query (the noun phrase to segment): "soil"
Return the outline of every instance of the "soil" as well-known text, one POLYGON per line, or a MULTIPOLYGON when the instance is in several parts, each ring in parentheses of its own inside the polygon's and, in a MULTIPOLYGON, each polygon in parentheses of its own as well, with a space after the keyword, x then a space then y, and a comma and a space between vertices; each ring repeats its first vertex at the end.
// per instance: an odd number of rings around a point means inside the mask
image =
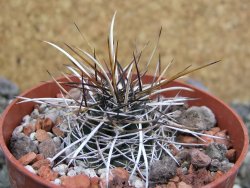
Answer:
MULTIPOLYGON (((178 133, 177 138, 178 142, 184 143, 201 144, 194 147, 182 145, 179 149, 170 144, 169 149, 177 162, 170 155, 163 158, 152 162, 149 172, 149 187, 179 186, 184 185, 196 188, 200 187, 209 183, 216 179, 228 171, 232 167, 235 160, 235 151, 230 143, 226 130, 221 130, 217 127, 215 118, 211 110, 204 106, 202 107, 181 107, 179 111, 179 122, 185 122, 187 126, 192 124, 201 133, 212 136, 220 136, 220 138, 214 138, 203 136, 198 139, 188 134, 178 133)), ((80 164, 68 167, 64 162, 56 166, 55 163, 51 163, 51 158, 57 154, 64 146, 63 142, 65 137, 65 124, 63 124, 59 116, 60 112, 58 112, 52 108, 45 105, 36 105, 32 113, 24 117, 22 123, 14 131, 10 143, 10 149, 15 157, 24 165, 26 169, 46 180, 64 186, 71 181, 80 182, 79 178, 83 178, 88 179, 89 187, 93 184, 103 188, 106 183, 105 174, 105 169, 90 169, 82 168, 80 164)), ((131 187, 141 188, 145 186, 145 182, 138 176, 133 178, 132 184, 128 184, 129 179, 129 175, 128 171, 122 168, 117 167, 113 169, 109 179, 109 186, 114 188, 127 187, 131 187)))

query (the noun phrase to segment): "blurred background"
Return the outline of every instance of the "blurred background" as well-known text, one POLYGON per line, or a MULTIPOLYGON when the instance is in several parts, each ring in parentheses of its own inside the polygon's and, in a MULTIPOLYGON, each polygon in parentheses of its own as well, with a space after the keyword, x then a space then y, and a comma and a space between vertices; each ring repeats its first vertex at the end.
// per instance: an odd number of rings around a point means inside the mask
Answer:
MULTIPOLYGON (((46 40, 59 43, 63 46, 64 42, 89 50, 87 44, 81 37, 74 25, 74 21, 91 44, 95 47, 100 58, 107 59, 107 38, 110 21, 116 9, 117 15, 115 26, 115 35, 119 42, 119 60, 126 65, 131 59, 135 44, 140 50, 149 40, 149 45, 143 54, 145 59, 154 47, 161 25, 163 30, 157 55, 160 51, 162 58, 162 64, 166 65, 174 58, 174 64, 169 72, 171 74, 191 64, 195 66, 222 59, 221 63, 200 71, 190 76, 206 85, 212 93, 228 102, 233 100, 246 101, 250 100, 249 90, 250 66, 249 60, 250 56, 250 31, 249 27, 250 13, 250 0, 244 0, 239 1, 229 0, 200 1, 196 0, 191 2, 186 0, 170 1, 166 0, 154 1, 139 0, 135 1, 125 1, 121 0, 113 1, 98 0, 48 1, 0 0, 1 11, 0 16, 0 74, 18 84, 22 91, 50 78, 45 70, 49 70, 53 75, 59 75, 64 65, 70 63, 65 57, 54 49, 41 41, 46 40)), ((150 69, 154 71, 154 63, 150 69)))
MULTIPOLYGON (((69 63, 68 59, 56 50, 40 41, 44 40, 55 42, 64 47, 64 43, 71 44, 90 51, 86 42, 81 37, 74 24, 76 23, 89 42, 96 50, 99 59, 104 60, 108 58, 107 47, 107 39, 109 27, 113 14, 117 11, 115 26, 115 37, 119 42, 119 61, 124 65, 131 61, 133 52, 136 48, 141 49, 148 41, 149 44, 143 53, 141 68, 155 46, 160 28, 163 28, 158 50, 149 71, 153 74, 159 52, 162 58, 162 66, 166 65, 174 58, 174 63, 167 75, 172 75, 189 65, 198 66, 217 60, 222 60, 222 62, 192 74, 185 79, 199 87, 204 87, 236 109, 250 129, 250 94, 249 90, 250 68, 250 31, 249 27, 250 13, 250 0, 244 0, 236 1, 232 0, 194 1, 180 0, 176 1, 164 0, 147 1, 147 0, 128 1, 120 0, 113 1, 105 0, 83 0, 61 1, 57 0, 47 1, 38 0, 34 1, 28 0, 0 0, 0 114, 13 96, 50 78, 46 70, 50 71, 54 76, 59 76, 64 69, 64 65, 69 63)), ((236 181, 235 188, 250 187, 250 174, 246 172, 250 171, 250 153, 249 153, 236 181)), ((6 168, 4 164, 3 155, 0 150, 0 187, 8 187, 6 168)))

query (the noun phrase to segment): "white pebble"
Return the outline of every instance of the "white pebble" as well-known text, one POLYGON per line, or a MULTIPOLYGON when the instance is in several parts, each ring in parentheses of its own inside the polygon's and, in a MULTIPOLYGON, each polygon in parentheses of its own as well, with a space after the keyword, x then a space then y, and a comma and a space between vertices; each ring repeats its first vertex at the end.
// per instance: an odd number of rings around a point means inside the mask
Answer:
POLYGON ((80 166, 76 166, 75 165, 74 170, 78 175, 83 173, 84 168, 80 166))
POLYGON ((78 174, 73 170, 72 169, 68 171, 67 176, 76 176, 78 174))
POLYGON ((51 109, 53 110, 49 110, 45 115, 45 118, 47 118, 51 119, 54 124, 56 121, 57 116, 58 118, 58 111, 57 113, 56 109, 51 109))
POLYGON ((68 171, 68 166, 65 164, 61 164, 53 168, 53 170, 62 176, 66 175, 67 169, 68 171))
POLYGON ((98 169, 97 173, 101 179, 106 177, 106 168, 101 168, 103 169, 98 169))
POLYGON ((58 147, 62 146, 61 145, 61 139, 58 137, 54 137, 53 140, 58 147))
POLYGON ((33 167, 29 165, 26 165, 25 168, 32 173, 34 174, 38 173, 33 169, 33 167))
POLYGON ((242 188, 240 185, 236 184, 235 185, 234 183, 233 188, 242 188))
POLYGON ((33 142, 37 147, 39 145, 39 141, 38 140, 34 140, 33 142))
POLYGON ((83 169, 83 173, 91 178, 94 177, 98 176, 97 175, 94 169, 90 168, 86 168, 88 169, 83 169))
POLYGON ((32 132, 30 135, 30 139, 33 141, 36 140, 36 132, 32 132))
POLYGON ((26 115, 23 117, 23 121, 26 125, 26 123, 30 123, 30 118, 31 120, 30 115, 26 115))
POLYGON ((14 137, 19 135, 23 130, 23 126, 19 125, 21 126, 17 126, 14 130, 12 134, 14 137))
POLYGON ((144 188, 145 186, 145 182, 143 180, 136 176, 132 176, 131 180, 130 181, 132 186, 134 186, 136 188, 144 188))
POLYGON ((54 137, 54 134, 50 132, 47 132, 47 133, 51 139, 52 138, 54 137))
POLYGON ((34 109, 32 113, 31 112, 31 117, 34 118, 38 118, 39 117, 39 113, 38 109, 34 109))
POLYGON ((61 180, 58 178, 56 178, 53 182, 54 184, 59 185, 61 184, 61 180))

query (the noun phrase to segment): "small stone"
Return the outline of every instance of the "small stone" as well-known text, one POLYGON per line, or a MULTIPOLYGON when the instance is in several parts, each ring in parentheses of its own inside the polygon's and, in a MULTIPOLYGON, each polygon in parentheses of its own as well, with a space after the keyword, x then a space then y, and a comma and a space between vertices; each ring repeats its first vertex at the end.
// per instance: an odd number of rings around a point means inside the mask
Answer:
POLYGON ((31 119, 30 115, 25 115, 23 118, 23 123, 26 124, 30 123, 30 119, 31 119))
POLYGON ((97 174, 98 174, 100 178, 104 178, 106 173, 106 168, 102 168, 97 170, 97 174), (103 175, 104 175, 104 176, 103 177, 103 175))
POLYGON ((42 128, 43 121, 41 119, 37 119, 36 124, 35 122, 35 126, 36 130, 38 130, 42 128))
POLYGON ((26 165, 27 165, 31 163, 35 160, 36 156, 37 155, 33 152, 30 152, 20 158, 19 161, 21 164, 26 165))
POLYGON ((194 167, 199 168, 207 167, 211 162, 211 158, 209 156, 202 152, 197 149, 192 149, 191 152, 191 163, 194 167))
POLYGON ((64 137, 64 132, 59 128, 55 126, 52 128, 52 132, 57 136, 60 137, 64 137))
POLYGON ((17 137, 19 135, 21 135, 19 134, 23 132, 23 126, 21 125, 19 126, 18 126, 14 129, 12 133, 12 137, 17 137))
POLYGON ((212 159, 219 159, 217 160, 221 161, 225 159, 225 155, 227 151, 227 149, 225 145, 217 143, 212 143, 206 148, 205 153, 212 159))
POLYGON ((35 162, 45 159, 43 154, 37 154, 35 160, 34 159, 35 162))
POLYGON ((180 150, 180 151, 176 156, 176 158, 180 164, 181 164, 186 161, 188 164, 187 165, 191 164, 190 163, 191 158, 190 154, 190 150, 186 149, 182 149, 184 150, 180 150))
POLYGON ((34 140, 33 142, 38 148, 39 142, 38 140, 34 140))
POLYGON ((34 174, 38 174, 37 173, 33 168, 32 166, 28 165, 26 165, 25 168, 29 171, 34 174))
POLYGON ((30 152, 38 153, 37 148, 37 147, 31 139, 27 136, 23 134, 18 135, 20 136, 13 137, 11 138, 10 143, 10 149, 12 154, 18 159, 19 159, 24 155, 30 152))
POLYGON ((92 168, 86 168, 88 169, 83 169, 83 171, 82 172, 86 175, 91 178, 98 176, 97 175, 94 169, 92 168))
POLYGON ((40 177, 44 179, 49 181, 53 181, 58 177, 58 173, 57 172, 53 172, 49 166, 41 166, 43 167, 39 168, 38 172, 37 172, 40 177))
POLYGON ((197 143, 197 141, 198 141, 196 137, 192 136, 184 135, 179 135, 177 139, 178 139, 178 142, 185 143, 197 143))
POLYGON ((31 114, 31 118, 35 119, 39 118, 39 110, 36 108, 34 108, 33 112, 31 114))
POLYGON ((81 166, 74 166, 73 168, 77 175, 82 174, 83 174, 84 168, 81 166))
POLYGON ((177 188, 176 184, 173 182, 168 182, 168 185, 167 183, 166 188, 177 188))
POLYGON ((136 188, 145 188, 145 182, 140 178, 136 176, 133 176, 130 181, 131 181, 131 185, 135 187, 136 188))
POLYGON ((180 151, 175 145, 171 144, 169 144, 169 149, 174 156, 176 156, 179 152, 180 151))
POLYGON ((223 131, 218 132, 214 135, 222 138, 224 139, 220 139, 216 138, 214 139, 216 143, 223 144, 228 148, 230 148, 231 144, 227 136, 226 131, 227 130, 223 130, 223 131))
POLYGON ((49 110, 45 115, 45 119, 48 118, 53 122, 53 126, 52 127, 54 126, 57 118, 59 114, 59 111, 55 108, 53 108, 49 110))
POLYGON ((183 182, 179 182, 177 188, 192 188, 192 186, 187 184, 186 183, 182 181, 183 182))
POLYGON ((58 147, 62 146, 61 145, 61 139, 58 137, 54 137, 53 140, 57 146, 58 147))
POLYGON ((111 170, 111 171, 114 177, 119 177, 121 179, 128 180, 129 179, 129 175, 128 171, 123 168, 119 167, 117 167, 111 170))
POLYGON ((53 133, 49 132, 46 133, 48 134, 50 138, 54 138, 55 136, 53 133))
POLYGON ((68 171, 67 176, 71 176, 72 177, 77 175, 76 171, 72 169, 68 171))
POLYGON ((92 177, 91 179, 90 177, 91 184, 90 188, 99 188, 99 183, 100 179, 97 177, 92 177))
POLYGON ((29 136, 32 141, 36 140, 36 132, 32 132, 29 136))
POLYGON ((153 162, 154 163, 150 166, 149 175, 149 180, 154 182, 157 183, 164 183, 168 180, 175 176, 177 167, 177 165, 176 163, 171 157, 167 156, 162 160, 158 160, 153 162))
POLYGON ((51 131, 52 127, 54 126, 53 121, 49 118, 45 118, 42 123, 42 127, 41 128, 46 131, 49 132, 47 131, 51 131))
POLYGON ((209 169, 209 170, 214 172, 219 171, 226 172, 231 169, 234 164, 229 162, 230 161, 223 160, 225 161, 220 161, 217 159, 213 159, 211 162, 209 169))
POLYGON ((46 140, 40 143, 38 146, 39 153, 44 155, 45 158, 53 157, 55 155, 59 152, 59 148, 58 147, 52 139, 47 139, 49 140, 46 140))
MULTIPOLYGON (((132 188, 132 186, 130 186, 128 181, 129 179, 129 175, 128 171, 123 168, 119 167, 117 167, 111 170, 111 175, 109 177, 109 187, 112 188, 121 187, 132 188)), ((106 185, 106 177, 105 179, 101 179, 101 183, 100 181, 101 186, 105 187, 106 185)))
POLYGON ((213 112, 207 107, 205 106, 197 107, 199 106, 192 106, 182 113, 180 117, 178 118, 180 123, 180 124, 193 128, 200 130, 206 130, 210 129, 215 126, 216 122, 215 116, 213 112))
POLYGON ((52 182, 57 185, 61 185, 61 180, 58 178, 57 178, 52 182))
POLYGON ((236 150, 235 149, 231 149, 227 151, 225 155, 227 159, 231 162, 235 162, 236 160, 236 150))
POLYGON ((61 185, 66 188, 90 188, 91 183, 89 178, 87 177, 89 176, 83 175, 75 175, 77 176, 70 177, 66 176, 61 178, 61 185))
POLYGON ((36 131, 36 137, 39 142, 42 142, 51 138, 49 136, 48 134, 45 130, 39 129, 36 131))
POLYGON ((69 167, 65 164, 59 164, 59 165, 53 168, 53 170, 59 174, 59 175, 64 176, 66 175, 68 168, 69 167))
POLYGON ((32 167, 36 170, 40 169, 42 166, 50 166, 51 164, 49 160, 47 159, 43 159, 41 160, 40 160, 36 162, 33 164, 32 163, 32 167))
POLYGON ((24 127, 23 128, 23 133, 28 136, 35 131, 35 127, 32 125, 28 125, 24 127))

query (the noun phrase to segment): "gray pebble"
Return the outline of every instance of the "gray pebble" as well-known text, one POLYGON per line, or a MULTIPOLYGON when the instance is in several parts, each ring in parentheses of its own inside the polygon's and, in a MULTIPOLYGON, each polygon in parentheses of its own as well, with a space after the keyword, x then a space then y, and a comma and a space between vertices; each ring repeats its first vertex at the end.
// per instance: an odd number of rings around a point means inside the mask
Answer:
POLYGON ((234 164, 229 162, 230 161, 220 161, 217 159, 213 159, 211 162, 209 169, 211 171, 215 172, 219 170, 220 171, 224 172, 224 173, 231 169, 234 164))
POLYGON ((76 176, 77 175, 76 171, 75 171, 72 169, 68 171, 67 176, 76 176))
POLYGON ((62 145, 61 140, 59 137, 54 137, 53 140, 57 146, 57 147, 61 147, 61 143, 62 145))
POLYGON ((167 156, 163 158, 165 159, 154 161, 153 163, 150 167, 149 174, 149 180, 154 182, 157 183, 164 183, 169 179, 175 176, 176 172, 177 166, 176 162, 171 157, 167 156))
POLYGON ((10 141, 10 149, 13 155, 18 159, 22 157, 24 155, 30 152, 34 152, 37 153, 37 147, 31 139, 27 136, 23 134, 20 134, 20 135, 16 137, 12 137, 10 141))
POLYGON ((192 106, 182 113, 180 117, 178 119, 179 123, 183 125, 201 130, 206 130, 210 129, 215 126, 216 122, 215 116, 214 114, 208 107, 204 106, 199 107, 197 106, 192 106))
POLYGON ((225 155, 227 151, 227 149, 225 145, 223 144, 216 143, 212 143, 206 148, 205 153, 212 159, 219 159, 217 160, 222 161, 226 159, 225 155))
POLYGON ((49 140, 46 140, 40 143, 38 146, 39 153, 44 155, 45 158, 53 157, 55 155, 59 152, 59 149, 55 143, 52 139, 47 139, 49 140))

